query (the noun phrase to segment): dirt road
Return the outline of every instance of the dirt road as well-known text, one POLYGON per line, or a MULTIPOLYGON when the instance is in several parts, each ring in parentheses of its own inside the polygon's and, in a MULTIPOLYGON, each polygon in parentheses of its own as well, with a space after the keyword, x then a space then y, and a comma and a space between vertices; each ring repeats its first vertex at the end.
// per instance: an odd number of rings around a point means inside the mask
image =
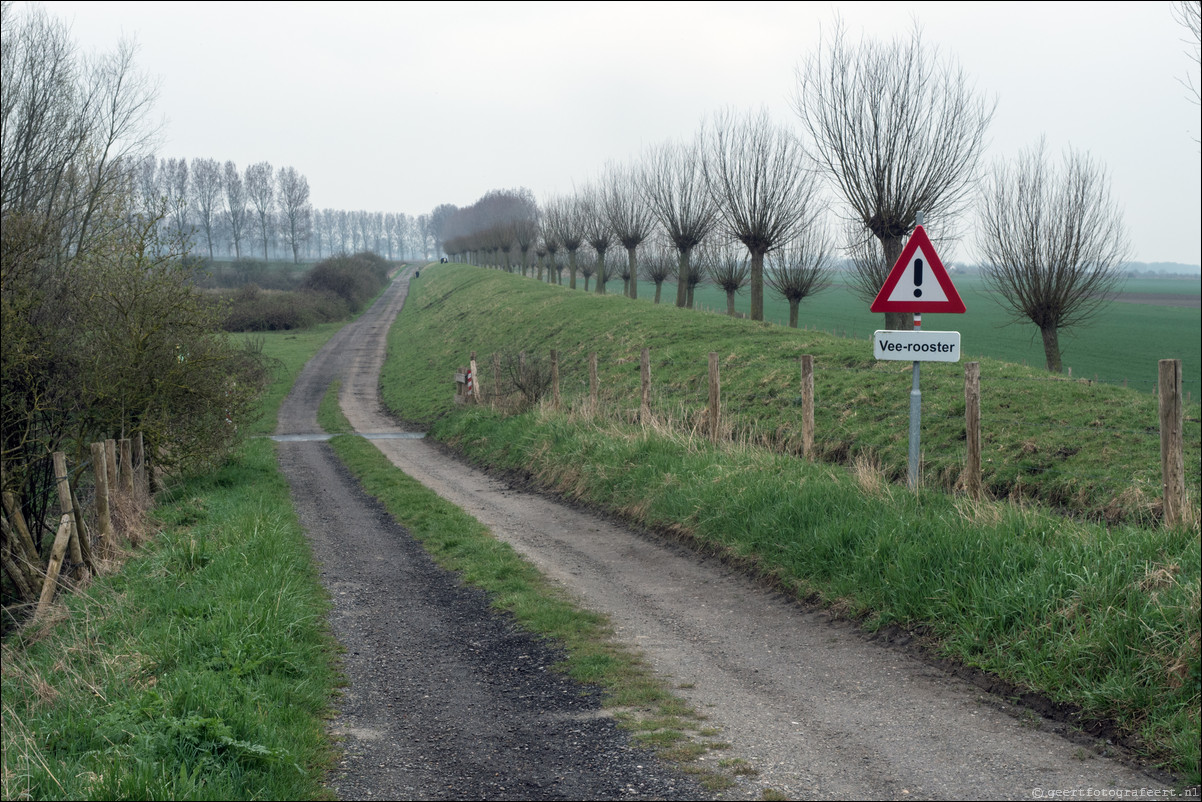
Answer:
MULTIPOLYGON (((581 605, 609 615, 621 637, 644 652, 653 666, 709 718, 733 747, 723 756, 743 758, 757 770, 724 798, 757 799, 768 788, 793 799, 1023 799, 1071 790, 1163 788, 1167 783, 1057 734, 1028 713, 1009 711, 1001 700, 901 650, 866 640, 853 626, 804 609, 721 565, 651 536, 520 490, 466 466, 423 439, 378 439, 374 442, 397 466, 475 516, 578 598, 581 605)), ((399 585, 420 585, 424 578, 397 578, 420 560, 402 532, 376 533, 389 528, 384 516, 340 472, 321 443, 281 443, 279 453, 337 606, 334 618, 337 634, 347 645, 351 685, 339 721, 350 757, 335 786, 342 796, 394 798, 470 798, 474 794, 435 786, 414 773, 426 760, 443 760, 460 772, 490 758, 514 729, 532 743, 564 745, 563 725, 618 738, 598 765, 633 757, 633 780, 542 773, 551 798, 691 797, 701 792, 632 751, 593 712, 514 706, 492 710, 485 718, 495 727, 454 753, 441 738, 421 740, 423 718, 461 733, 481 724, 481 706, 491 707, 471 683, 512 673, 513 651, 504 641, 522 636, 507 631, 490 639, 440 637, 440 623, 421 629, 421 616, 457 615, 455 611, 411 613, 403 606, 444 593, 420 588, 406 599, 376 603, 374 597, 399 585), (465 648, 474 676, 467 683, 400 694, 396 687, 411 684, 404 672, 465 648), (329 511, 346 499, 365 510, 363 519, 336 533, 328 528, 347 513, 329 511), (407 796, 389 797, 400 786, 376 787, 377 782, 405 783, 407 796), (413 731, 391 729, 400 720, 414 724, 413 731), (384 631, 394 640, 376 643, 384 631)), ((329 344, 311 363, 281 412, 279 434, 315 432, 315 405, 332 378, 342 378, 342 409, 358 433, 402 432, 380 409, 376 390, 388 324, 403 303, 408 281, 402 276, 371 311, 329 344)), ((525 782, 500 776, 481 795, 507 799, 496 784, 525 782)), ((540 700, 570 696, 550 689, 540 700)), ((573 771, 569 748, 564 771, 573 771)))

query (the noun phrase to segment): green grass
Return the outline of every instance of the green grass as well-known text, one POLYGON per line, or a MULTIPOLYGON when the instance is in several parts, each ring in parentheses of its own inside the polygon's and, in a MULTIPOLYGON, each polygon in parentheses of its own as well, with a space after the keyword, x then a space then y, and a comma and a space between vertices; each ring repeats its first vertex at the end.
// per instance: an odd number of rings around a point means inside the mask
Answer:
POLYGON ((101 577, 84 592, 64 596, 59 613, 46 627, 34 627, 4 645, 3 745, 3 797, 7 799, 311 799, 326 797, 320 781, 332 755, 322 722, 336 679, 325 619, 326 601, 269 442, 257 441, 213 475, 183 483, 154 512, 162 531, 118 574, 101 577))
MULTIPOLYGON (((158 499, 154 514, 155 537, 132 553, 120 573, 99 576, 85 591, 62 595, 50 620, 9 638, 3 645, 3 765, 0 794, 4 799, 329 799, 321 782, 334 754, 323 723, 339 678, 326 622, 326 599, 269 441, 255 439, 212 475, 178 483, 158 499)), ((274 427, 275 411, 302 365, 338 327, 328 326, 314 331, 265 335, 264 352, 277 360, 276 384, 267 394, 264 417, 247 430, 268 431, 274 427)))
MULTIPOLYGON (((652 406, 657 415, 679 427, 696 428, 707 400, 706 364, 709 351, 720 353, 724 417, 731 439, 768 445, 785 453, 799 453, 801 445, 799 356, 810 353, 815 358, 816 446, 819 459, 846 464, 861 459, 880 462, 889 481, 903 480, 907 471, 910 363, 875 361, 868 342, 649 304, 616 296, 596 297, 489 270, 439 265, 418 284, 391 347, 397 356, 386 363, 381 384, 385 402, 402 417, 427 424, 452 410, 450 375, 477 350, 481 385, 487 390, 493 383, 491 352, 545 354, 558 348, 563 394, 573 404, 588 392, 587 354, 597 352, 604 408, 612 417, 630 419, 639 407, 639 354, 645 346, 652 352, 652 406)), ((1110 520, 1155 521, 1160 509, 1159 425, 1156 400, 1151 395, 1113 385, 1051 377, 1042 370, 982 357, 983 482, 991 495, 1027 497, 1077 513, 1110 520)), ((953 488, 960 476, 965 456, 963 366, 928 362, 923 367, 923 474, 928 487, 953 488)), ((1202 433, 1196 400, 1186 409, 1186 484, 1195 502, 1202 484, 1202 433)))
MULTIPOLYGON (((392 333, 382 389, 387 405, 487 466, 524 473, 543 487, 676 536, 772 579, 786 592, 831 606, 873 628, 894 624, 928 634, 944 654, 1081 709, 1087 717, 1113 720, 1143 741, 1149 754, 1197 782, 1199 769, 1199 540, 1196 525, 1182 529, 1089 523, 1025 503, 981 502, 929 490, 916 495, 887 481, 897 469, 874 469, 873 459, 892 454, 891 432, 901 437, 909 372, 873 364, 862 343, 610 298, 589 297, 490 271, 442 265, 422 277, 392 333), (560 349, 565 400, 558 412, 545 405, 519 414, 451 404, 451 373, 477 348, 485 391, 491 380, 486 349, 560 349), (823 424, 842 433, 857 469, 806 461, 759 445, 789 443, 779 430, 794 413, 796 355, 815 353, 823 424), (734 437, 716 445, 689 432, 703 401, 705 354, 712 349, 722 355, 724 400, 747 420, 737 424, 734 437), (652 348, 655 422, 633 424, 639 349, 652 348), (588 382, 579 366, 592 349, 601 353, 602 384, 609 396, 600 415, 581 403, 588 382)), ((1096 495, 1066 495, 1054 488, 1077 486, 1076 465, 1117 472, 1111 497, 1159 469, 1138 464, 1138 450, 1119 447, 1125 430, 1155 426, 1154 401, 1132 390, 1048 379, 1029 369, 985 360, 982 373, 1006 381, 987 386, 987 416, 1012 410, 1006 426, 1020 429, 994 445, 993 487, 1030 482, 1031 494, 1077 501, 1086 512, 1096 495), (1075 442, 1087 461, 1073 464, 1066 455, 1039 472, 1032 465, 1058 443, 1056 430, 1079 426, 1075 442)), ((931 370, 932 395, 960 396, 958 375, 931 370)), ((1187 463, 1196 500, 1198 443, 1195 423, 1187 463)), ((934 444, 956 440, 935 428, 934 444)), ((955 419, 955 399, 941 417, 955 419)))

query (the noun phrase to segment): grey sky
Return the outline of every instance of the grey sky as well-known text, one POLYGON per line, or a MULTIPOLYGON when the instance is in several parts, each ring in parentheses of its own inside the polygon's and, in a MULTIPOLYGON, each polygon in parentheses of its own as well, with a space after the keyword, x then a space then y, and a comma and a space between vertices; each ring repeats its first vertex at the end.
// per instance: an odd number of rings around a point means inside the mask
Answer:
MULTIPOLYGON (((1089 3, 341 3, 47 2, 45 8, 68 23, 84 49, 110 50, 123 35, 139 43, 138 66, 161 81, 158 110, 167 120, 160 155, 292 165, 309 178, 314 206, 422 214, 442 202, 467 205, 492 188, 530 187, 540 200, 593 179, 608 161, 635 160, 646 146, 695 134, 704 118, 723 108, 770 110, 777 119, 798 127, 791 103, 798 67, 840 15, 853 37, 906 35, 917 20, 926 43, 958 61, 980 91, 998 99, 987 159, 1010 158, 1045 134, 1052 154, 1070 144, 1106 163, 1139 260, 1202 263, 1199 110, 1178 80, 1198 71, 1168 2, 1089 3)), ((973 259, 970 237, 952 258, 973 259)))

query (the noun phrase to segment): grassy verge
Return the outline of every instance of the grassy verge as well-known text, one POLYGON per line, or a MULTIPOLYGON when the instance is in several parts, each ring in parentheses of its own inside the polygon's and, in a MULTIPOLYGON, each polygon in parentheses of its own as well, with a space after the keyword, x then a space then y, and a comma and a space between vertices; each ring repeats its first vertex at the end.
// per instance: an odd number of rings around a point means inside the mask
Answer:
MULTIPOLYGON (((331 755, 323 717, 338 680, 325 617, 327 603, 269 441, 253 441, 214 474, 180 483, 158 501, 152 525, 159 531, 115 574, 97 578, 85 592, 64 596, 52 618, 3 644, 3 767, 0 794, 4 799, 151 799, 311 799, 329 796, 320 784, 331 755)), ((277 383, 268 396, 258 430, 273 428, 276 408, 302 365, 338 327, 333 324, 314 331, 267 335, 264 351, 279 360, 277 383)))
MULTIPOLYGON (((494 607, 506 613, 527 630, 557 642, 568 654, 561 669, 578 681, 603 687, 607 704, 624 726, 633 731, 635 741, 682 765, 683 770, 697 774, 704 785, 715 790, 733 785, 731 775, 747 769, 733 764, 718 771, 703 768, 692 761, 712 750, 726 747, 700 715, 659 681, 638 655, 618 643, 606 617, 580 609, 507 544, 495 539, 483 524, 396 468, 373 444, 359 437, 339 436, 330 441, 337 454, 359 480, 367 492, 379 499, 400 524, 417 538, 440 566, 460 574, 464 581, 489 592, 494 607)), ((318 415, 319 424, 328 432, 347 431, 351 428, 338 407, 336 384, 324 397, 318 415)))
POLYGON ((3 798, 295 799, 323 797, 320 780, 330 756, 322 719, 336 680, 325 622, 326 602, 268 441, 256 441, 215 474, 179 485, 171 501, 155 508, 158 536, 119 573, 98 580, 85 592, 65 597, 60 614, 48 626, 21 633, 21 642, 4 644, 3 738, 4 742, 3 798))
MULTIPOLYGON (((557 348, 563 395, 570 405, 588 393, 588 354, 597 352, 602 406, 612 418, 632 420, 639 406, 641 349, 651 351, 651 406, 656 415, 690 431, 700 426, 707 399, 706 369, 709 351, 720 356, 724 423, 729 437, 797 455, 801 449, 799 357, 812 354, 815 366, 815 447, 820 460, 849 464, 860 458, 879 463, 891 482, 905 479, 908 454, 910 363, 875 360, 868 343, 625 299, 574 292, 496 271, 439 264, 416 284, 383 375, 384 401, 403 417, 426 424, 451 410, 450 374, 476 350, 482 388, 494 386, 490 354, 542 356, 557 348)), ((1051 377, 1043 371, 990 359, 981 359, 982 464, 985 487, 995 497, 1021 496, 1096 518, 1154 523, 1160 511, 1159 423, 1156 398, 1128 388, 1051 377)), ((926 363, 922 369, 923 475, 928 486, 951 489, 959 480, 965 456, 963 366, 951 363, 926 363)), ((1202 483, 1202 410, 1196 400, 1185 408, 1186 487, 1196 505, 1202 483)))
MULTIPOLYGON (((474 342, 530 348, 559 347, 568 355, 596 348, 637 378, 637 348, 645 344, 661 355, 652 370, 667 385, 695 390, 679 365, 686 350, 724 354, 724 395, 771 418, 775 406, 765 402, 784 353, 819 352, 823 361, 865 361, 848 343, 664 309, 625 314, 630 302, 571 294, 483 271, 437 268, 418 286, 393 332, 382 392, 392 408, 407 418, 429 422, 431 433, 492 467, 526 474, 540 485, 692 541, 769 577, 798 596, 822 600, 873 627, 895 624, 929 634, 945 654, 1081 710, 1087 718, 1110 719, 1141 741, 1151 756, 1199 781, 1199 670, 1200 564, 1198 531, 1086 523, 1021 503, 970 501, 934 491, 915 496, 892 485, 870 449, 859 450, 855 471, 800 460, 757 446, 755 437, 715 445, 670 425, 632 425, 624 414, 593 416, 570 398, 561 412, 541 407, 518 415, 450 405, 450 375, 474 342), (476 326, 463 327, 461 309, 473 309, 476 326)), ((878 443, 887 424, 878 413, 884 402, 868 379, 874 369, 864 365, 845 389, 855 398, 831 403, 826 415, 864 418, 847 436, 878 443)), ((1029 407, 1031 416, 1100 415, 1098 407, 1073 411, 1078 382, 1054 382, 1029 407)), ((1131 392, 1116 408, 1139 408, 1143 402, 1131 392)), ((1106 445, 1092 460, 1121 459, 1106 445)), ((604 381, 634 384, 613 368, 604 381)), ((1025 376, 1022 369, 998 364, 988 369, 1025 376)), ((660 395, 658 423, 669 405, 660 395)))

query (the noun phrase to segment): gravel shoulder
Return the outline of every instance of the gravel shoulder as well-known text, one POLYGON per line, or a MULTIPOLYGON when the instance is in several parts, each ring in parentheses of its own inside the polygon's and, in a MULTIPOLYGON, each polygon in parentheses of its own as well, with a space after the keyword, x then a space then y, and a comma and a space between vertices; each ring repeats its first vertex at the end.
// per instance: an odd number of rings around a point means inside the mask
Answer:
MULTIPOLYGON (((841 798, 1019 799, 1050 795, 1052 791, 1168 788, 1168 780, 1104 755, 1106 743, 1064 738, 1030 714, 931 663, 863 637, 854 626, 793 603, 755 581, 671 542, 538 495, 473 469, 426 440, 394 439, 373 441, 399 468, 473 515, 589 608, 610 616, 621 639, 643 651, 651 665, 718 728, 731 747, 722 757, 746 759, 758 772, 724 794, 725 799, 758 799, 767 788, 794 799, 841 798)), ((334 632, 346 647, 350 685, 335 728, 347 738, 347 759, 333 784, 343 798, 701 798, 701 791, 629 747, 595 705, 586 711, 555 707, 573 693, 550 688, 532 695, 550 705, 494 701, 480 690, 495 684, 501 700, 530 698, 499 681, 528 647, 499 617, 483 612, 502 628, 484 639, 450 625, 465 607, 458 597, 406 572, 421 561, 410 540, 343 475, 322 443, 280 443, 278 452, 335 603, 334 632), (533 769, 549 766, 539 750, 572 743, 557 726, 566 721, 573 731, 619 739, 614 745, 569 747, 564 769, 548 770, 529 782, 513 752, 534 750, 533 769), (497 779, 438 785, 483 766, 497 779), (606 781, 607 772, 629 757, 629 779, 606 781), (347 503, 368 517, 352 520, 347 503)), ((381 410, 376 389, 388 326, 403 302, 408 280, 402 276, 369 313, 337 336, 310 364, 281 412, 278 434, 316 432, 314 409, 330 380, 342 379, 342 410, 360 434, 403 431, 381 410)), ((537 658, 538 676, 556 681, 547 658, 537 658)))

